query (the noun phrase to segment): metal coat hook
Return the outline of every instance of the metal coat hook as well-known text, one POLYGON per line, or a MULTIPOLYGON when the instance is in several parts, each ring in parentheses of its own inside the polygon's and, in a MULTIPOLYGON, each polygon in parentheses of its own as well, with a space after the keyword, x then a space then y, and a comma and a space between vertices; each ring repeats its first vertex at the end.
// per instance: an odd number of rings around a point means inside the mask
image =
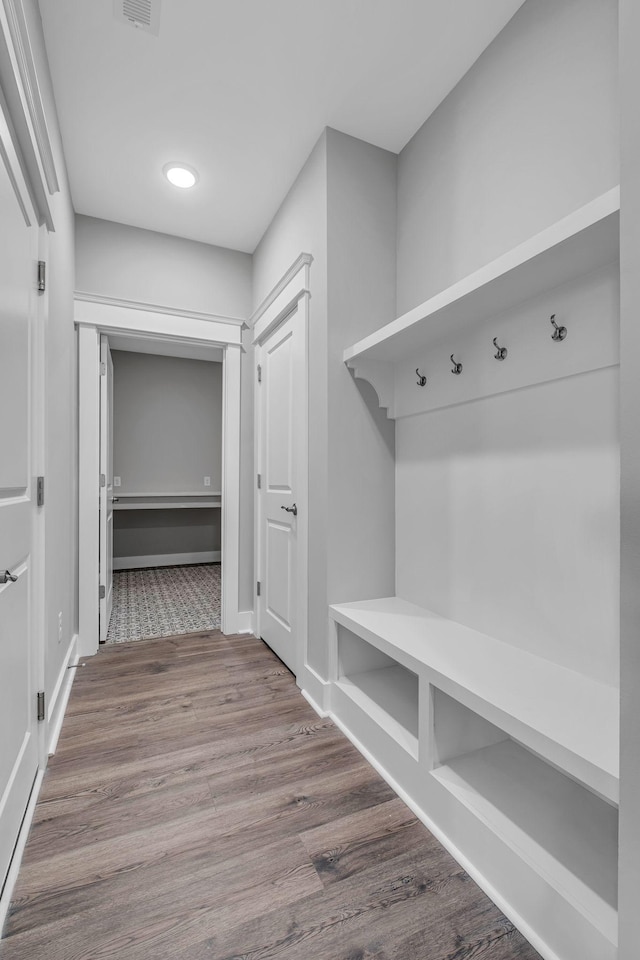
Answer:
POLYGON ((500 347, 497 341, 497 337, 493 337, 493 344, 497 351, 495 355, 495 359, 502 361, 506 359, 508 352, 507 347, 500 347))
POLYGON ((425 386, 427 382, 427 379, 425 375, 420 374, 419 369, 420 368, 416 368, 416 375, 418 376, 417 385, 421 387, 425 386))
POLYGON ((550 321, 554 328, 552 335, 552 340, 559 342, 563 341, 567 335, 567 330, 565 326, 558 326, 555 320, 555 314, 550 316, 550 321))
POLYGON ((461 373, 464 365, 460 362, 456 362, 452 353, 450 358, 453 365, 451 372, 456 375, 462 374, 461 373))

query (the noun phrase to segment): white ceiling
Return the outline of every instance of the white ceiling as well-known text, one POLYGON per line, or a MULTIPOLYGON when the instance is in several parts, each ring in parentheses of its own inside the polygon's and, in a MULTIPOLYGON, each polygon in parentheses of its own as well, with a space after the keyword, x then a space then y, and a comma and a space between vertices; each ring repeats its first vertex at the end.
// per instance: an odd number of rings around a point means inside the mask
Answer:
POLYGON ((77 212, 236 249, 252 252, 326 124, 398 153, 524 1, 520 0, 162 0, 158 38, 115 20, 112 0, 39 0, 75 208, 77 212), (182 160, 198 169, 201 181, 190 191, 176 190, 162 176, 162 166, 170 160, 182 160))

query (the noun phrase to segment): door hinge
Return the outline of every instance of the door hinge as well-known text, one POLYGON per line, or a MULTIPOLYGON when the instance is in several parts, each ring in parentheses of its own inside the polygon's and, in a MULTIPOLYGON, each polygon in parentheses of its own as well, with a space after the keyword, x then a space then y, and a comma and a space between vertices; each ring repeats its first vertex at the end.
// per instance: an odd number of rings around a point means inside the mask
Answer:
POLYGON ((106 363, 104 362, 100 362, 100 375, 105 377, 106 373, 106 363))
POLYGON ((262 383, 262 368, 261 364, 257 364, 257 379, 258 383, 262 383))
POLYGON ((44 484, 44 476, 37 476, 37 506, 42 507, 45 501, 44 484))
POLYGON ((257 596, 260 596, 261 594, 261 582, 259 581, 257 581, 257 596))
POLYGON ((100 475, 100 487, 105 487, 106 485, 106 477, 104 473, 103 473, 101 474, 100 475))
POLYGON ((45 718, 45 692, 40 690, 37 694, 37 720, 42 722, 45 718))
POLYGON ((261 489, 261 475, 259 472, 257 475, 257 489, 261 489))
POLYGON ((100 585, 99 588, 99 599, 101 600, 106 598, 106 586, 104 585, 100 585))
POLYGON ((46 261, 38 261, 37 268, 37 288, 39 293, 44 293, 46 289, 46 261))

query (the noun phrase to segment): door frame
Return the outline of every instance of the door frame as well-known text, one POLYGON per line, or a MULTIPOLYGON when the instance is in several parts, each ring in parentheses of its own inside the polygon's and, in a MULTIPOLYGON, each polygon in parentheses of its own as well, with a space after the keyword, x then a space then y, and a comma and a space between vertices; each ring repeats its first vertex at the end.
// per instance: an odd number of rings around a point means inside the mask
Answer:
POLYGON ((225 634, 237 634, 243 627, 238 608, 239 558, 240 410, 242 331, 246 324, 239 319, 152 308, 145 304, 77 294, 74 300, 74 317, 78 339, 78 415, 79 443, 78 484, 79 514, 79 656, 91 656, 99 650, 99 546, 100 334, 150 340, 167 345, 209 348, 219 347, 223 354, 221 555, 222 586, 221 627, 225 634))
MULTIPOLYGON (((310 268, 313 258, 310 254, 301 253, 257 310, 251 319, 256 375, 262 346, 271 333, 297 308, 296 336, 300 338, 298 354, 303 363, 301 396, 296 397, 294 427, 296 434, 296 501, 299 508, 297 524, 296 561, 297 570, 296 624, 299 640, 296 644, 296 683, 302 687, 304 667, 307 661, 308 617, 308 532, 309 528, 308 407, 308 378, 309 362, 308 339, 310 286, 310 268)), ((256 636, 261 635, 260 608, 257 593, 257 584, 261 579, 261 556, 262 538, 259 497, 256 478, 254 485, 254 603, 256 636)), ((254 462, 257 474, 259 464, 261 412, 261 395, 259 389, 254 389, 254 462)))
MULTIPOLYGON (((49 292, 37 292, 37 263, 34 258, 30 307, 29 358, 31 384, 28 399, 28 413, 30 434, 28 487, 24 495, 35 501, 37 478, 45 475, 45 335, 49 292)), ((31 517, 30 577, 27 615, 29 624, 28 639, 34 717, 36 712, 36 692, 45 688, 45 507, 34 504, 31 517)), ((37 260, 47 261, 48 252, 48 232, 34 203, 30 188, 32 182, 24 172, 20 151, 8 111, 0 95, 0 163, 5 166, 26 225, 35 231, 34 244, 37 260)), ((0 876, 0 937, 16 880, 47 761, 48 722, 38 722, 35 727, 37 766, 35 777, 6 877, 0 876)), ((0 30, 4 31, 4 22, 0 17, 0 30)), ((0 795, 5 786, 0 784, 0 795)))
POLYGON ((101 475, 100 498, 99 566, 101 571, 106 573, 106 583, 101 584, 105 589, 105 596, 99 598, 100 610, 99 622, 100 642, 106 641, 112 610, 113 588, 113 403, 113 364, 108 336, 101 335, 100 340, 101 370, 105 373, 100 379, 100 470, 101 475), (108 540, 109 524, 111 524, 111 570, 109 575, 109 558, 108 540), (103 473, 105 477, 105 485, 101 486, 103 473))

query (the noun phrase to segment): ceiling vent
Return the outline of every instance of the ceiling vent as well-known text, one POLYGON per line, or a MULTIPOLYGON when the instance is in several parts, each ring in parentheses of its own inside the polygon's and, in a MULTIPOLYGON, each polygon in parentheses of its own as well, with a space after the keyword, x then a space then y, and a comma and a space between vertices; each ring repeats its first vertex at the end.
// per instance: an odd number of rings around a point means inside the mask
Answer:
POLYGON ((159 32, 160 10, 160 0, 114 0, 114 14, 116 19, 135 28, 157 36, 159 32))

